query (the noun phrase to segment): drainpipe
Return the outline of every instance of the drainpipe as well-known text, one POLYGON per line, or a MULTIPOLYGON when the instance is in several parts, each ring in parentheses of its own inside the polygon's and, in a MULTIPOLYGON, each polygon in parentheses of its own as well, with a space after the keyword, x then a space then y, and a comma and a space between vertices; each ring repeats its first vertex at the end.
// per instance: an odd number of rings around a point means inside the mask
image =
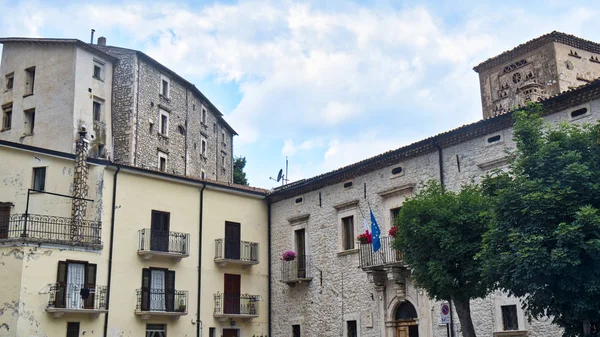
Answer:
POLYGON ((187 168, 188 154, 188 126, 189 112, 188 108, 189 104, 188 99, 188 90, 186 87, 186 110, 185 131, 185 136, 184 134, 185 140, 185 145, 184 166, 184 175, 187 176, 188 174, 187 168))
POLYGON ((441 147, 434 141, 433 143, 434 149, 435 147, 438 153, 439 168, 440 182, 441 185, 444 186, 444 179, 443 160, 443 152, 441 147))
POLYGON ((121 168, 118 164, 117 169, 114 175, 113 180, 112 210, 111 211, 110 237, 109 246, 108 276, 107 284, 106 303, 107 312, 105 314, 104 328, 104 332, 103 336, 108 337, 107 333, 108 327, 109 311, 110 295, 111 287, 112 265, 114 235, 115 215, 116 200, 117 182, 118 174, 121 168))
POLYGON ((134 144, 135 149, 133 155, 133 160, 134 166, 138 166, 137 163, 138 148, 139 136, 139 112, 140 90, 140 81, 141 77, 140 70, 140 61, 139 56, 136 52, 136 66, 137 72, 136 105, 136 110, 135 117, 136 115, 135 136, 135 146, 134 144))
POLYGON ((268 287, 269 298, 268 303, 268 336, 272 336, 272 268, 271 261, 272 263, 271 252, 271 240, 272 236, 271 231, 271 201, 267 198, 266 200, 268 208, 268 250, 268 276, 269 280, 268 287))
POLYGON ((197 330, 197 337, 201 337, 202 323, 200 318, 201 298, 201 271, 202 259, 201 261, 202 255, 202 238, 203 216, 203 193, 206 186, 204 183, 200 193, 199 216, 199 239, 198 262, 198 272, 197 307, 197 316, 196 320, 197 330))

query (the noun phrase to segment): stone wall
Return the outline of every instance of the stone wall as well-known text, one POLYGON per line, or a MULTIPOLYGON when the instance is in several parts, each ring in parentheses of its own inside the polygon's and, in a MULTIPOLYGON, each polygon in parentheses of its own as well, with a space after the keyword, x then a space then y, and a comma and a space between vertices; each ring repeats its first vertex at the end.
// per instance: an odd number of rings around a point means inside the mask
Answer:
MULTIPOLYGON (((348 181, 276 202, 272 206, 272 223, 273 333, 273 337, 290 336, 293 324, 302 324, 303 336, 340 336, 344 331, 344 320, 357 320, 361 337, 395 337, 394 313, 397 305, 404 300, 410 301, 418 312, 419 336, 446 336, 446 325, 438 325, 440 318, 440 303, 429 299, 423 291, 414 287, 409 276, 385 275, 378 285, 371 283, 367 274, 359 268, 359 250, 342 251, 341 238, 341 216, 355 215, 354 235, 365 232, 361 224, 363 216, 368 217, 369 204, 381 226, 382 235, 386 236, 392 220, 390 210, 399 206, 428 180, 439 179, 438 153, 430 153, 365 174, 348 181), (280 282, 281 274, 281 254, 288 249, 295 250, 294 229, 306 229, 306 251, 311 257, 312 281, 291 286, 280 282), (392 169, 402 167, 402 173, 392 174, 392 169), (343 186, 351 181, 352 187, 343 186)), ((508 157, 506 150, 515 149, 510 128, 442 149, 444 178, 447 187, 456 191, 463 184, 478 180, 489 170, 506 168, 508 157)), ((490 337, 501 328, 500 304, 518 304, 518 300, 497 292, 484 299, 475 300, 471 302, 474 323, 479 337, 490 337)), ((547 122, 570 121, 580 123, 593 122, 600 119, 600 101, 596 100, 546 117, 547 122), (589 113, 576 119, 571 118, 570 112, 584 106, 589 113)), ((561 331, 548 320, 527 322, 518 305, 520 320, 519 328, 528 331, 529 336, 561 336, 561 331)))

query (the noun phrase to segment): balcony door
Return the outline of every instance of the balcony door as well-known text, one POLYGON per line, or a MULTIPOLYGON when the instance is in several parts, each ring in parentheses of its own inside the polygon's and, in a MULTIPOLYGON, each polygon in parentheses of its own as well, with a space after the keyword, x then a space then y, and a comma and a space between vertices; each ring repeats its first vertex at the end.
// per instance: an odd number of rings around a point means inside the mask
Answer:
POLYGON ((306 278, 306 256, 305 243, 306 245, 305 238, 305 229, 300 229, 295 231, 295 242, 297 257, 296 255, 297 265, 297 278, 306 278))
POLYGON ((144 268, 142 278, 142 288, 141 311, 165 311, 170 312, 174 311, 175 279, 175 271, 163 269, 144 268))
POLYGON ((240 258, 241 241, 240 228, 240 223, 230 222, 225 222, 225 258, 228 259, 239 260, 240 258))
POLYGON ((151 251, 161 251, 165 252, 169 251, 169 247, 170 213, 152 210, 151 237, 151 251))
POLYGON ((231 274, 224 274, 224 314, 240 314, 240 306, 241 284, 241 275, 231 274))
POLYGON ((79 262, 59 261, 57 276, 57 280, 54 305, 58 308, 79 309, 94 309, 96 281, 96 265, 83 262, 79 262))

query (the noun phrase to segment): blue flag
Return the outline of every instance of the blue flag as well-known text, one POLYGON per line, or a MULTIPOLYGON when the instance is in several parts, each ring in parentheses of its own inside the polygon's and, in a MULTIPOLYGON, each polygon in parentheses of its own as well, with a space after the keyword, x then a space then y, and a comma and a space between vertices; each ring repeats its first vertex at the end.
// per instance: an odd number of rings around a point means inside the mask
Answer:
POLYGON ((372 244, 374 252, 377 252, 380 248, 381 244, 380 239, 380 233, 381 235, 380 229, 377 223, 373 213, 370 209, 371 224, 372 240, 372 244))

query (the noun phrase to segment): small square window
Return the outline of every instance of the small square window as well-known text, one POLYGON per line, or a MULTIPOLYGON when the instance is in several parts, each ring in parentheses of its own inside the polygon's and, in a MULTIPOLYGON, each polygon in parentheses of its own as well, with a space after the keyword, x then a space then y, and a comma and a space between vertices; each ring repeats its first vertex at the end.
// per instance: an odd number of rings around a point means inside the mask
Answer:
POLYGON ((24 126, 25 130, 25 134, 30 135, 34 134, 35 118, 35 109, 29 109, 24 111, 25 120, 25 124, 24 126))
POLYGON ((2 125, 2 131, 6 130, 10 130, 12 126, 12 104, 9 104, 9 105, 2 107, 3 112, 2 125))
POLYGON ((350 216, 342 218, 342 226, 343 250, 350 250, 355 248, 354 225, 354 216, 350 216))
POLYGON ((146 327, 146 337, 165 337, 167 336, 166 325, 164 324, 147 324, 146 327))
POLYGON ((506 331, 515 330, 519 330, 518 322, 517 307, 516 305, 507 305, 505 306, 501 306, 502 317, 503 325, 503 329, 506 331))
POLYGON ((355 320, 351 320, 346 322, 347 324, 347 337, 357 337, 357 321, 355 320))
POLYGON ((37 191, 45 191, 45 189, 46 167, 35 167, 37 168, 33 168, 33 189, 37 191))
POLYGON ((301 326, 299 325, 292 325, 292 336, 295 337, 301 337, 301 326))
POLYGON ((160 111, 159 124, 159 131, 162 135, 167 136, 168 136, 169 122, 169 113, 166 111, 161 109, 160 111))
POLYGON ((163 172, 166 172, 167 168, 167 166, 168 154, 160 151, 158 153, 158 169, 163 172))
POLYGON ((6 86, 5 84, 5 89, 8 90, 12 90, 14 85, 14 73, 9 73, 11 74, 6 75, 5 80, 6 86))

